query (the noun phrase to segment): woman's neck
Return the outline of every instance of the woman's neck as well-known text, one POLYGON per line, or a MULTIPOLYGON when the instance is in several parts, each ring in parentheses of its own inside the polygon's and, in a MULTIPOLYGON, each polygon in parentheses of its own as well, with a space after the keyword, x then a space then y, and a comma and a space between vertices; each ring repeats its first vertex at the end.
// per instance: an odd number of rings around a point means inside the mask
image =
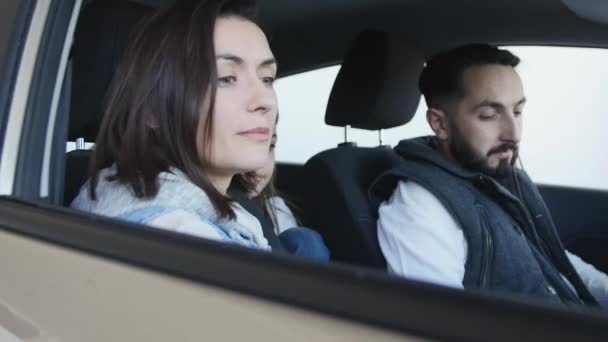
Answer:
POLYGON ((210 172, 208 175, 210 180, 213 185, 221 194, 226 195, 227 195, 227 191, 232 179, 233 175, 223 175, 210 172))

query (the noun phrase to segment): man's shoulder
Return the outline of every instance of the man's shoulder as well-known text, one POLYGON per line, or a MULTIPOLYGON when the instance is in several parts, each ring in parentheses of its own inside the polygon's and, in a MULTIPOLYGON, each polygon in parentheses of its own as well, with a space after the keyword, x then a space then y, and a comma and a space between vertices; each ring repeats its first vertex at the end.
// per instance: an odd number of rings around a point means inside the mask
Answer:
POLYGON ((385 204, 389 203, 402 205, 409 210, 418 209, 439 207, 443 206, 441 202, 433 192, 418 182, 410 180, 400 180, 397 184, 389 200, 383 203, 385 204))
POLYGON ((399 181, 395 190, 396 191, 407 193, 410 197, 418 199, 423 201, 427 201, 432 199, 436 199, 436 197, 431 191, 421 184, 415 181, 411 180, 402 180, 399 181))

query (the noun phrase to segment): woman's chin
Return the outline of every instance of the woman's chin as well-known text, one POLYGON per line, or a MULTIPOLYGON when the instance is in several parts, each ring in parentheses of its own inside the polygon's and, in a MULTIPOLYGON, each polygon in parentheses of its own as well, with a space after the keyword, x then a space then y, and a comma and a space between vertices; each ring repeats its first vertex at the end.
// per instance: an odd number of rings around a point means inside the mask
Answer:
POLYGON ((246 160, 248 161, 240 160, 237 166, 234 168, 241 171, 237 173, 241 173, 254 172, 264 168, 265 164, 265 160, 258 161, 252 160, 246 160))

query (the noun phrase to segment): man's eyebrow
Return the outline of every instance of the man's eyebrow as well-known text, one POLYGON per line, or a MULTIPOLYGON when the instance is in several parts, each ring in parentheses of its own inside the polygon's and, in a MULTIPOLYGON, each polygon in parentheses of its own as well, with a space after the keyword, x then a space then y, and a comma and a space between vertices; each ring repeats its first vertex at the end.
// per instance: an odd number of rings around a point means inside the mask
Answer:
POLYGON ((485 107, 488 107, 496 109, 504 108, 504 106, 502 103, 494 101, 489 100, 485 100, 481 102, 474 106, 474 110, 485 107))
MULTIPOLYGON (((488 100, 484 100, 476 105, 473 110, 476 110, 485 107, 489 107, 497 110, 506 107, 502 103, 495 101, 488 100)), ((515 103, 515 107, 519 106, 525 103, 528 100, 524 97, 515 103)))

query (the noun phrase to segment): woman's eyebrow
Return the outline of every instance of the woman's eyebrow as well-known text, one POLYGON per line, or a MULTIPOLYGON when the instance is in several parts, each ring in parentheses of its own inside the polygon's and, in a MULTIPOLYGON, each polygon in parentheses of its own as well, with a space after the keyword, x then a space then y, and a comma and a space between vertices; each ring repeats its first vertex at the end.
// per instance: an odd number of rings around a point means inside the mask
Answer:
MULTIPOLYGON (((240 57, 236 55, 228 53, 223 53, 225 54, 220 54, 216 56, 216 59, 220 59, 229 61, 238 65, 242 65, 245 63, 243 58, 240 57)), ((260 68, 275 65, 276 67, 277 63, 276 58, 272 57, 267 59, 266 59, 261 62, 258 67, 260 68)))
POLYGON ((229 61, 235 63, 235 64, 240 65, 244 64, 244 60, 240 57, 233 54, 221 54, 216 56, 216 59, 221 59, 229 61))
POLYGON ((264 67, 274 65, 276 66, 277 64, 277 62, 275 58, 273 57, 265 60, 260 63, 259 67, 264 67))

